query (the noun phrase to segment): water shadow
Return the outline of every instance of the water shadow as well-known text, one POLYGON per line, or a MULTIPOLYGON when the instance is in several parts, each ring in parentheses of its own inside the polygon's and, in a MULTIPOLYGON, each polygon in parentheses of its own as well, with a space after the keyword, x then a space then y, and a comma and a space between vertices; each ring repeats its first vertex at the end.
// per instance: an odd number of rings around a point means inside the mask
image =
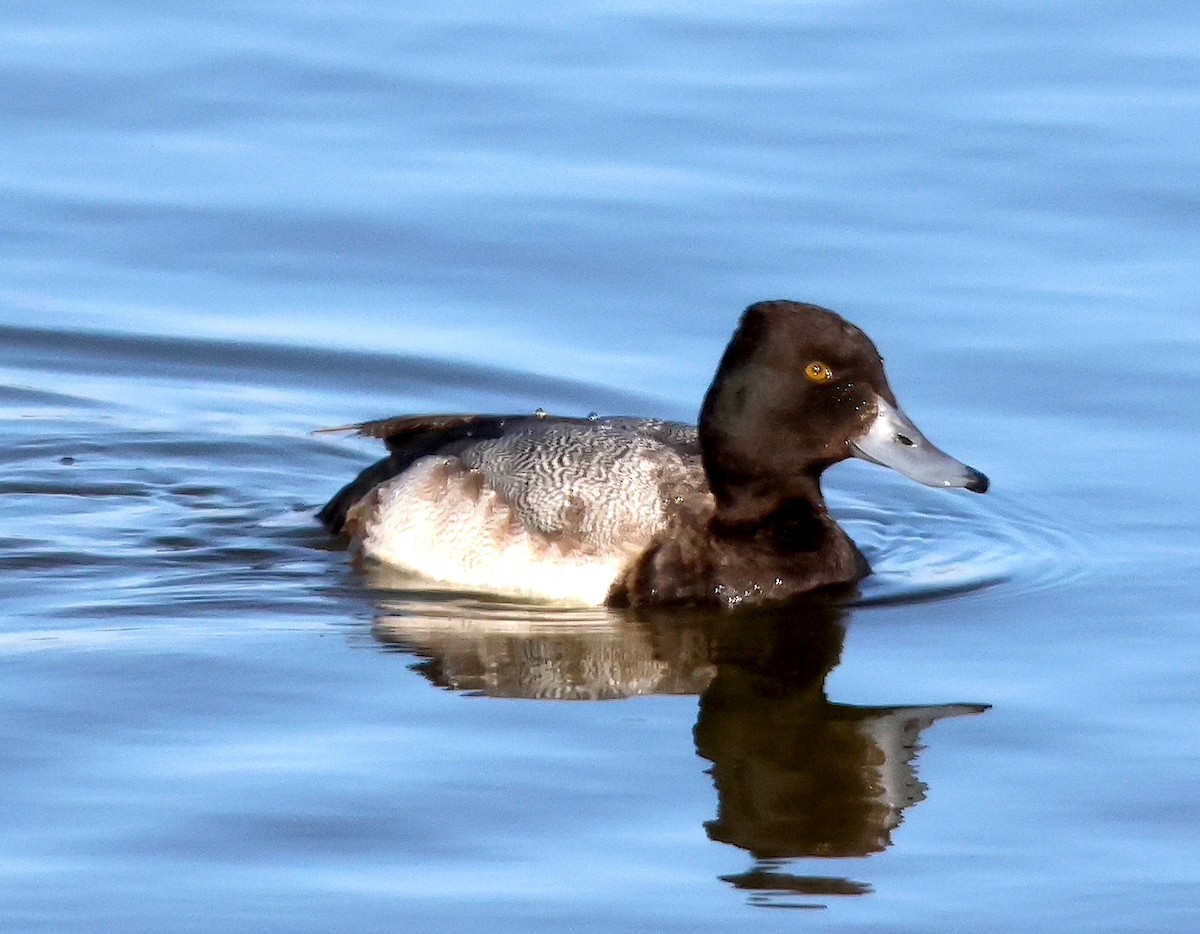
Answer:
POLYGON ((717 815, 703 826, 710 839, 744 849, 755 861, 746 872, 720 877, 764 907, 821 908, 821 899, 870 893, 869 884, 836 876, 789 874, 789 860, 866 857, 887 850, 906 810, 924 799, 928 790, 915 771, 922 733, 940 719, 984 712, 988 705, 961 703, 922 706, 860 706, 830 702, 825 691, 826 678, 840 660, 846 628, 845 609, 818 602, 765 613, 628 615, 599 610, 551 610, 492 602, 467 602, 454 595, 426 592, 385 599, 372 633, 382 645, 418 656, 415 668, 435 686, 491 697, 600 701, 650 694, 698 694, 699 710, 693 733, 697 754, 708 762, 717 797, 717 815))

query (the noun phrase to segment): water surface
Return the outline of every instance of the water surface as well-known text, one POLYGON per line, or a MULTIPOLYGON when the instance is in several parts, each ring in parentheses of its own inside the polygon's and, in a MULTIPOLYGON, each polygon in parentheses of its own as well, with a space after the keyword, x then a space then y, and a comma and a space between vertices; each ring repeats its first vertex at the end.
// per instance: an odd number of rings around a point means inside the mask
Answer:
POLYGON ((9 4, 0 16, 0 238, 0 797, 0 915, 10 931, 656 930, 1179 931, 1200 926, 1200 766, 1197 506, 1190 482, 1198 439, 1200 320, 1195 313, 1200 19, 1180 4, 692 4, 345 4, 309 8, 266 0, 252 4, 9 4), (377 452, 368 442, 311 434, 311 429, 404 412, 467 411, 641 414, 691 420, 740 308, 769 296, 816 301, 839 309, 876 338, 902 404, 936 443, 992 476, 988 497, 926 490, 863 464, 829 472, 830 500, 878 571, 844 613, 650 617, 512 604, 358 568, 312 521, 312 512, 377 452))

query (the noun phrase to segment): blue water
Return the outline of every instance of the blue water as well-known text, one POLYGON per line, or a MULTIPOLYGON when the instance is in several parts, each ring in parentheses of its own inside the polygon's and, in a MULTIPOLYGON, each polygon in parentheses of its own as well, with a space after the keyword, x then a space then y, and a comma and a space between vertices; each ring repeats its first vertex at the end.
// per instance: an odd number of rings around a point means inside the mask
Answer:
POLYGON ((1200 323, 1194 291, 1200 240, 1200 16, 1183 3, 453 4, 69 3, 8 3, 0 15, 0 495, 0 917, 4 931, 559 931, 563 930, 1178 931, 1200 928, 1199 507, 1191 480, 1200 439, 1200 323), (369 442, 311 434, 311 429, 411 411, 602 412, 692 419, 741 307, 779 296, 834 306, 876 339, 901 403, 935 442, 993 478, 988 497, 927 490, 863 464, 830 471, 830 500, 877 570, 842 617, 656 618, 521 606, 360 568, 312 522, 312 511, 377 453, 369 442))

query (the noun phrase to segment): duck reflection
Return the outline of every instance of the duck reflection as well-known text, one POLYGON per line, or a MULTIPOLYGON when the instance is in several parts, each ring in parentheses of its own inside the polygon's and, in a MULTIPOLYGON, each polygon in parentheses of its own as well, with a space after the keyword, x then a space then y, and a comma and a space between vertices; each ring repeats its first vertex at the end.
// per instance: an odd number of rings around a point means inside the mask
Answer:
POLYGON ((986 706, 973 704, 871 707, 831 703, 825 695, 824 680, 840 659, 844 630, 830 608, 810 607, 802 624, 794 617, 758 619, 743 627, 726 625, 711 651, 716 674, 700 698, 700 711, 694 733, 698 754, 713 763, 712 773, 719 797, 718 817, 706 826, 710 838, 735 845, 764 860, 800 857, 861 857, 886 849, 905 809, 924 799, 926 787, 917 777, 913 766, 921 732, 942 718, 982 712, 986 706))
POLYGON ((414 668, 438 687, 493 697, 556 700, 611 700, 651 694, 699 694, 715 676, 715 669, 707 660, 700 629, 680 634, 673 656, 661 657, 648 633, 636 620, 601 609, 543 611, 510 605, 478 603, 466 609, 457 600, 405 600, 402 614, 378 616, 372 633, 379 643, 420 657, 414 668))
POLYGON ((495 697, 603 700, 655 693, 699 695, 699 713, 693 734, 698 755, 709 761, 718 798, 717 817, 704 826, 710 839, 745 849, 756 861, 750 870, 723 880, 752 894, 753 899, 864 894, 870 887, 847 879, 788 875, 786 861, 801 858, 862 857, 885 850, 906 809, 923 799, 927 790, 914 771, 922 732, 940 719, 986 711, 982 704, 871 707, 830 703, 824 680, 840 659, 845 632, 843 610, 820 602, 757 614, 631 616, 602 610, 546 610, 476 602, 467 611, 456 597, 405 598, 375 620, 374 635, 379 642, 419 656, 418 670, 435 685, 495 697))

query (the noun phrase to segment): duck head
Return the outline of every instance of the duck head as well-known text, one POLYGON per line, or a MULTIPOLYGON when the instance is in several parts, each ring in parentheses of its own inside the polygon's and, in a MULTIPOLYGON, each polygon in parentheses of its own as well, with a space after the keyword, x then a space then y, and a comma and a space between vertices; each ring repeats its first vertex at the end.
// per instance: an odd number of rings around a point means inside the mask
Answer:
POLYGON ((819 486, 821 471, 852 456, 891 468, 924 485, 986 492, 988 478, 934 447, 904 413, 890 389, 879 353, 865 333, 828 309, 790 301, 765 301, 748 307, 722 358, 700 413, 699 432, 704 465, 721 517, 727 521, 752 521, 789 500, 806 499, 823 506, 819 486))

